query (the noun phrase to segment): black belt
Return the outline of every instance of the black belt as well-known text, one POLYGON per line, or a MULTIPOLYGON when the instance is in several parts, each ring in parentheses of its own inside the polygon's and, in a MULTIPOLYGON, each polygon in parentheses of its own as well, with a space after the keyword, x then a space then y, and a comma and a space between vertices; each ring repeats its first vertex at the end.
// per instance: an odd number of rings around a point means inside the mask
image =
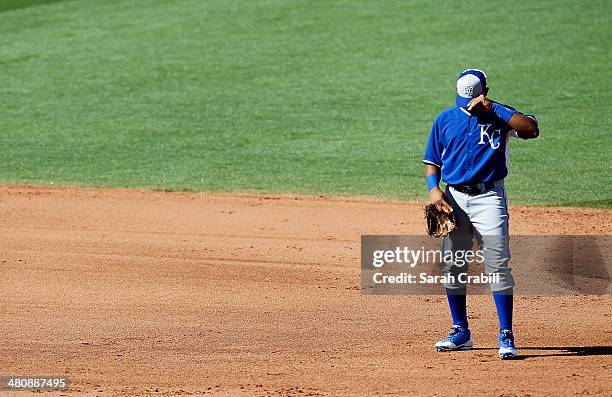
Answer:
POLYGON ((470 185, 448 185, 456 190, 469 195, 476 195, 481 194, 488 190, 492 189, 496 186, 494 182, 485 182, 487 183, 482 183, 470 185))

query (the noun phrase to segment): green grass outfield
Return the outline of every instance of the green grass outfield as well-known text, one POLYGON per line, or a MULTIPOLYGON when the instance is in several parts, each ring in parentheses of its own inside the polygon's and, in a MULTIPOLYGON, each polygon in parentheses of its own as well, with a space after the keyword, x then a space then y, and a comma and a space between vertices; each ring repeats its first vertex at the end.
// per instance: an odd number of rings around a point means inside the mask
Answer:
POLYGON ((419 199, 427 197, 420 161, 432 121, 440 110, 453 105, 455 74, 467 67, 483 67, 490 77, 491 97, 540 117, 541 137, 534 141, 512 141, 508 189, 512 203, 612 207, 610 147, 612 98, 612 1, 506 1, 500 2, 400 1, 96 0, 36 1, 0 0, 0 182, 74 184, 111 187, 140 187, 175 190, 313 193, 419 199))

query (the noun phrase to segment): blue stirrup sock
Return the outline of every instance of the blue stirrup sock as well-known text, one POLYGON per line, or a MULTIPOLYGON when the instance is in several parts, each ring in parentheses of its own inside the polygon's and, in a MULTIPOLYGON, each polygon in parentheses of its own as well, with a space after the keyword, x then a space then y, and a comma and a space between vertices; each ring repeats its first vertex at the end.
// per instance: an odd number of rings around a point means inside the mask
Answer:
POLYGON ((500 326, 500 332, 503 330, 508 330, 512 331, 512 323, 513 301, 513 290, 505 290, 507 291, 493 292, 493 299, 497 308, 497 312, 500 326))
POLYGON ((458 291, 454 290, 446 289, 447 297, 452 318, 453 322, 453 325, 457 325, 468 329, 467 309, 466 296, 466 291, 458 291))

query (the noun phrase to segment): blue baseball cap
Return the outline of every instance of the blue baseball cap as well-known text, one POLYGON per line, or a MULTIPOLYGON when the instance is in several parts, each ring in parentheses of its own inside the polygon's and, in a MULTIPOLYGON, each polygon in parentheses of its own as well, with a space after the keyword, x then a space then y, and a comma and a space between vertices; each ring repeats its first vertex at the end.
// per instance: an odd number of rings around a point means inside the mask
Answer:
POLYGON ((477 97, 483 93, 487 87, 487 78, 485 72, 478 69, 467 69, 460 73, 457 80, 457 88, 456 105, 462 107, 467 107, 469 103, 473 98, 477 97))

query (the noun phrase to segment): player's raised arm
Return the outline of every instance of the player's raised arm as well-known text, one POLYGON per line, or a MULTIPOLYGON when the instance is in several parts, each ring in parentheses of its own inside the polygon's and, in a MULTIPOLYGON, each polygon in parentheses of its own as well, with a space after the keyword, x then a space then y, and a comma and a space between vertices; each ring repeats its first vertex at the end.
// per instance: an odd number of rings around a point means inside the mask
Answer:
POLYGON ((517 112, 512 115, 507 124, 516 131, 518 136, 523 139, 531 139, 539 137, 539 129, 538 124, 533 118, 529 117, 517 112))
POLYGON ((507 107, 499 103, 492 101, 483 94, 473 99, 468 105, 467 110, 471 112, 476 111, 493 112, 508 124, 511 128, 515 130, 518 136, 523 139, 531 139, 539 136, 539 129, 537 121, 533 117, 526 116, 515 110, 507 107))

